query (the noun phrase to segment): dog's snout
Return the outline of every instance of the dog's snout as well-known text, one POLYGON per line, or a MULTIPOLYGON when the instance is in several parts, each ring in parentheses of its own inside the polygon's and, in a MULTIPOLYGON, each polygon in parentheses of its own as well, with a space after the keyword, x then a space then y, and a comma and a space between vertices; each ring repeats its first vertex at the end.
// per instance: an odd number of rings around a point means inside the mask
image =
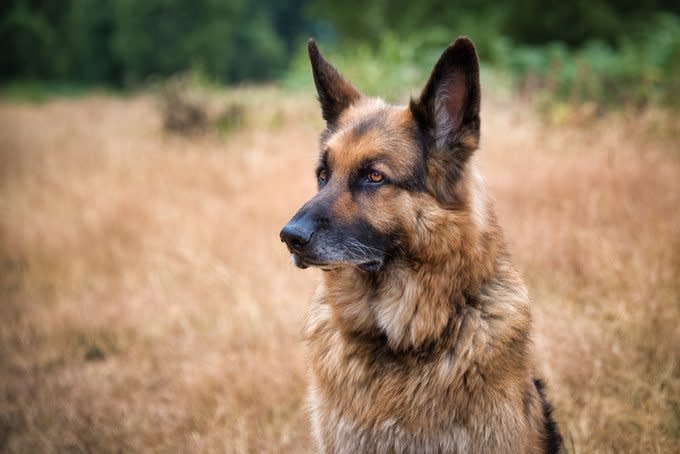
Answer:
POLYGON ((312 238, 314 231, 311 223, 302 221, 289 222, 281 231, 280 236, 281 240, 286 243, 291 250, 298 252, 302 251, 312 238))

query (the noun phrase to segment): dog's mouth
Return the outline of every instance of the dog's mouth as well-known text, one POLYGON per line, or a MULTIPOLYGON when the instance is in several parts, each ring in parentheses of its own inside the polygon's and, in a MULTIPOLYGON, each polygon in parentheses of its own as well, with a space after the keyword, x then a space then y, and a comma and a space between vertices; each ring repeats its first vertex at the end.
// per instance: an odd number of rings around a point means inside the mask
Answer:
POLYGON ((306 257, 292 251, 291 255, 293 263, 299 268, 304 269, 311 267, 322 268, 320 269, 329 270, 333 269, 339 265, 335 264, 322 262, 306 257))
POLYGON ((367 273, 374 273, 380 270, 383 265, 383 260, 372 260, 358 263, 350 262, 323 262, 312 259, 293 252, 291 254, 294 265, 301 269, 305 269, 311 267, 319 268, 324 271, 331 271, 348 266, 353 266, 367 273))

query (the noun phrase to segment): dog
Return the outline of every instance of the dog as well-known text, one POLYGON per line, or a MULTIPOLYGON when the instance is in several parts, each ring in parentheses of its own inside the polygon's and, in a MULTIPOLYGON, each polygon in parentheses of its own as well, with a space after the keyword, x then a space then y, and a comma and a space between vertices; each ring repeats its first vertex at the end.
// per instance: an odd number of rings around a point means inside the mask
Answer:
POLYGON ((421 95, 407 106, 393 106, 363 95, 322 57, 313 39, 307 42, 313 77, 326 127, 320 137, 320 154, 316 171, 319 192, 303 205, 279 234, 299 268, 316 267, 325 272, 306 319, 304 335, 311 357, 309 399, 313 433, 320 453, 559 453, 562 441, 539 379, 535 379, 530 338, 531 316, 527 291, 513 265, 474 157, 480 138, 480 97, 479 62, 473 42, 463 36, 447 47, 435 65, 421 95))

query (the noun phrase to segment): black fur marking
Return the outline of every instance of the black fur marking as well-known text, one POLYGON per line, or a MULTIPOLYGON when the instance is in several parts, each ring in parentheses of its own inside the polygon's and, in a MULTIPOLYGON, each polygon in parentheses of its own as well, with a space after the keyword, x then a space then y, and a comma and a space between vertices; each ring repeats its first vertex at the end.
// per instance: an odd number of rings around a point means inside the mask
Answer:
POLYGON ((427 178, 427 167, 424 156, 420 156, 417 161, 413 163, 413 168, 409 176, 398 181, 394 181, 393 184, 408 191, 415 192, 423 192, 427 190, 427 186, 426 182, 427 178))
POLYGON ((364 135, 371 130, 384 126, 384 118, 380 113, 372 115, 367 118, 362 119, 352 126, 351 132, 354 138, 358 138, 364 135))
POLYGON ((411 131, 412 140, 417 144, 418 148, 421 152, 413 164, 413 168, 408 178, 403 179, 399 181, 394 181, 393 184, 405 190, 415 192, 424 192, 427 188, 426 182, 427 178, 427 163, 428 145, 426 133, 419 126, 414 126, 411 131))
POLYGON ((416 192, 423 192, 426 190, 425 179, 426 174, 425 171, 424 166, 416 166, 414 174, 409 178, 391 182, 398 187, 407 191, 416 192))
POLYGON ((308 40, 308 51, 310 60, 312 67, 313 77, 322 111, 322 115, 328 124, 334 124, 344 109, 348 107, 362 95, 348 82, 339 73, 331 64, 326 61, 320 53, 313 39, 308 40))
POLYGON ((328 159, 328 154, 329 156, 328 150, 323 150, 321 154, 318 166, 318 169, 327 169, 327 171, 329 166, 328 159))
POLYGON ((561 451, 562 439, 556 423, 552 415, 553 409, 551 405, 547 400, 544 393, 544 385, 540 379, 534 379, 534 384, 540 397, 544 419, 544 452, 547 454, 557 454, 561 451))
POLYGON ((325 145, 332 135, 336 132, 334 128, 330 126, 329 125, 320 135, 320 148, 323 149, 325 145))

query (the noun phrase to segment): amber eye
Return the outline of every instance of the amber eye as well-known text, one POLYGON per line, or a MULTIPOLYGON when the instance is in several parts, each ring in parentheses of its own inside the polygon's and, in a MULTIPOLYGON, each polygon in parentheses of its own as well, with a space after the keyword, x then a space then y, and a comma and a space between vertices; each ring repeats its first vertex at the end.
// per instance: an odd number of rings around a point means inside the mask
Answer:
POLYGON ((373 170, 369 172, 368 177, 367 177, 369 182, 374 183, 381 183, 384 181, 384 177, 380 172, 373 170))
POLYGON ((327 180, 327 171, 324 169, 323 169, 319 171, 317 176, 319 184, 325 184, 327 180))

